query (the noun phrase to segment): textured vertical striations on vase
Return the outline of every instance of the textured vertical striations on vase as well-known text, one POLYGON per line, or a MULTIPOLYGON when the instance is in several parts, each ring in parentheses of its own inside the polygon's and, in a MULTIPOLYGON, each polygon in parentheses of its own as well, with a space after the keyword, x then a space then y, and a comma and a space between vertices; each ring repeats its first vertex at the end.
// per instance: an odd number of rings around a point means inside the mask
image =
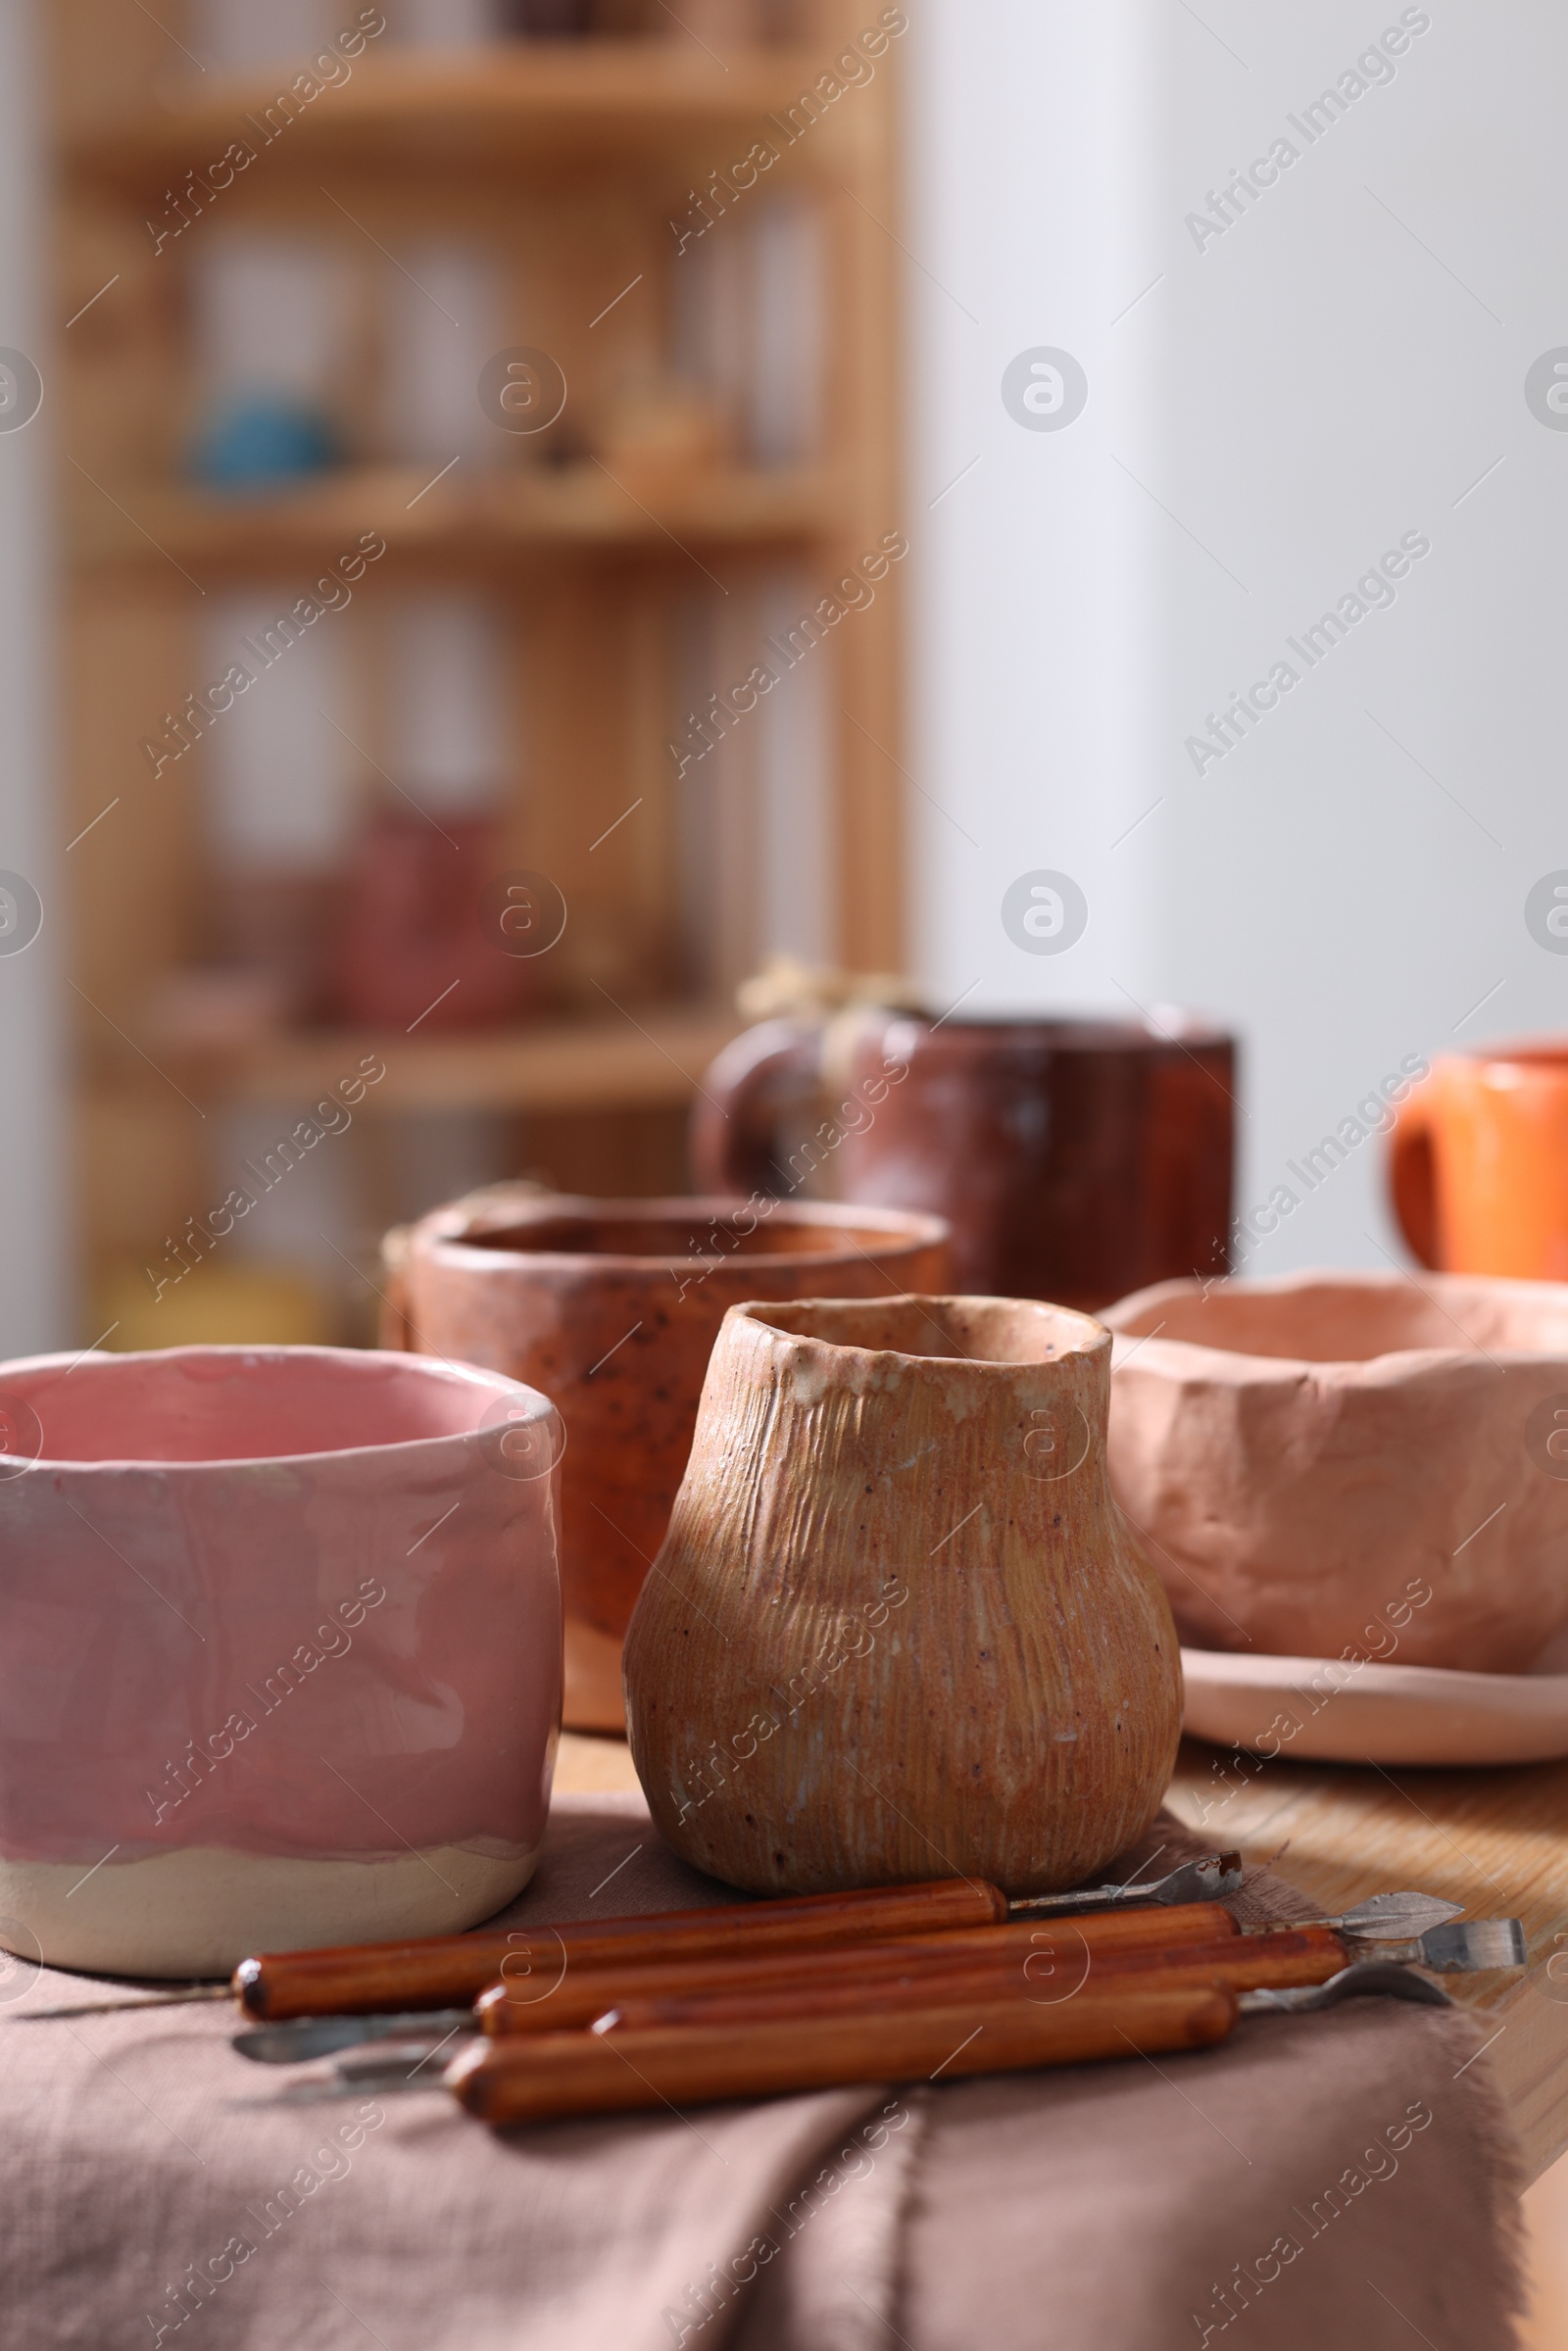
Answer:
POLYGON ((1110 1336, 1087 1316, 1025 1299, 909 1298, 732 1306, 707 1373, 691 1458, 663 1545, 638 1603, 625 1647, 627 1717, 634 1757, 659 1830, 683 1858, 757 1892, 816 1891, 968 1872, 1021 1894, 1076 1885, 1141 1835, 1157 1809, 1175 1755, 1182 1710, 1178 1649, 1168 1602, 1110 1497, 1105 1469, 1110 1336))

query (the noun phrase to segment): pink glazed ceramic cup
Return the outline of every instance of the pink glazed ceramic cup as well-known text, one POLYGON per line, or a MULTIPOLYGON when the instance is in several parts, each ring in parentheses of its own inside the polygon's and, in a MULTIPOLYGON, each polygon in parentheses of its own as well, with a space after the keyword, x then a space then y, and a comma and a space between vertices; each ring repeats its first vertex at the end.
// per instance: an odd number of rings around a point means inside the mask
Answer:
POLYGON ((141 1354, 40 1357, 0 1365, 0 1943, 34 1962, 153 1977, 221 1974, 249 1952, 461 1931, 504 1906, 530 1879, 544 1833, 561 1714, 562 1626, 556 1533, 560 1421, 546 1396, 500 1376, 426 1358, 326 1348, 188 1347, 141 1354))

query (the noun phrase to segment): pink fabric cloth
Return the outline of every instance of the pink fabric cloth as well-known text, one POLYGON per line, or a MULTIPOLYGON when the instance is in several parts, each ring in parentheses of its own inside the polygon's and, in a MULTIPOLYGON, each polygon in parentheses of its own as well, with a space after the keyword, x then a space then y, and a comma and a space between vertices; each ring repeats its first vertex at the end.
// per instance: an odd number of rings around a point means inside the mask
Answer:
MULTIPOLYGON (((234 2018, 219 2005, 27 2026, 25 2010, 89 1992, 83 1980, 47 1972, 0 2013, 0 2329, 4 2343, 90 2351, 158 2343, 235 2351, 1164 2351, 1210 2342, 1251 2351, 1506 2351, 1518 2295, 1511 2143, 1464 2015, 1370 2001, 1316 2019, 1248 2021, 1229 2045, 1199 2055, 909 2088, 900 2084, 490 2134, 440 2092, 294 2103, 304 2073, 249 2065, 227 2048, 234 2018)), ((537 1880, 508 1921, 625 1914, 726 1898, 662 1848, 635 1796, 560 1797, 537 1880)), ((1242 1901, 1255 1915, 1302 1915, 1300 1896, 1263 1880, 1242 1901)), ((1172 1858, 1198 1841, 1159 1823, 1172 1858)))

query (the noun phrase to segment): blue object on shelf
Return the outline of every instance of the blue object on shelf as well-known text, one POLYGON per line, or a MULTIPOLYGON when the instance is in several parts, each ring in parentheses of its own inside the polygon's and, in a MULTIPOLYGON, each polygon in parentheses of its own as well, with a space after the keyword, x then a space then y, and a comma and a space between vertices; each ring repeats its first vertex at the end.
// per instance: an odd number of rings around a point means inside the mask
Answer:
POLYGON ((267 489, 328 469, 340 463, 340 453, 330 421, 318 412, 286 396, 262 394, 233 400, 219 410, 200 435, 193 453, 192 468, 196 478, 212 487, 231 491, 267 489))

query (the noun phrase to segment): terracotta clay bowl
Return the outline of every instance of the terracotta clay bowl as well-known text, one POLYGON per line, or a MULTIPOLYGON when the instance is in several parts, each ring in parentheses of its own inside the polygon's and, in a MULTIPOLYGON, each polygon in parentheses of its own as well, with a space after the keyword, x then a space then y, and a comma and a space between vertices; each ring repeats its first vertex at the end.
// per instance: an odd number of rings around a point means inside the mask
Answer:
POLYGON ((565 1722, 572 1728, 617 1730, 624 1725, 620 1645, 642 1584, 663 1539, 689 1452, 708 1360, 727 1308, 741 1299, 881 1296, 943 1286, 949 1227, 936 1215, 880 1208, 707 1198, 614 1200, 544 1194, 519 1185, 453 1203, 388 1239, 390 1309, 382 1341, 480 1365, 542 1389, 560 1408, 567 1433, 563 1471, 565 1722))
POLYGON ((1171 1282, 1130 1296, 1102 1317, 1116 1334, 1108 1459, 1118 1500, 1149 1543, 1185 1641, 1198 1647, 1501 1673, 1524 1672, 1568 1619, 1568 1287, 1480 1277, 1308 1273, 1236 1286, 1171 1282))
POLYGON ((561 1711, 561 1627, 553 1477, 560 1423, 546 1398, 490 1373, 368 1349, 227 1347, 35 1358, 0 1365, 0 1943, 35 1962, 154 1977, 226 1973, 248 1952, 457 1932, 493 1913, 528 1883, 543 1837, 561 1711))

